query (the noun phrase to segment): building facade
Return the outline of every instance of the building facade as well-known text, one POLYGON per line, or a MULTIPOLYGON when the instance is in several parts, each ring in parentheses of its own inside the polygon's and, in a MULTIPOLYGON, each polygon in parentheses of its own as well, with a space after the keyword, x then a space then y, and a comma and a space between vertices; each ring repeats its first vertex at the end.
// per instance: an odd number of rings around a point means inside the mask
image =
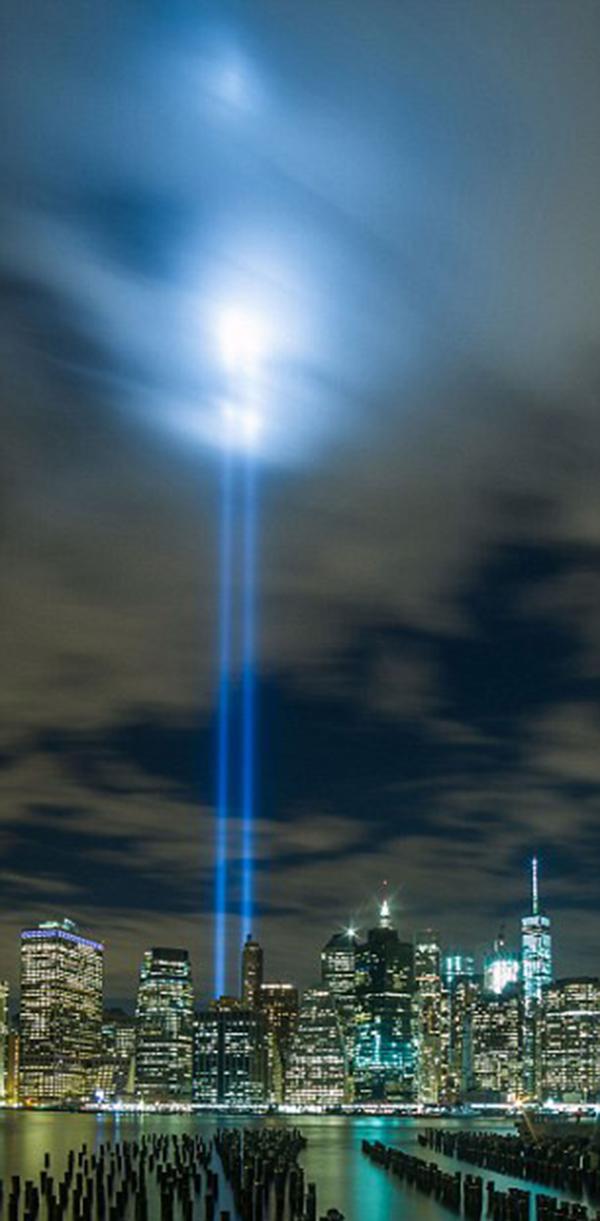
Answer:
POLYGON ((81 936, 77 927, 71 920, 48 921, 21 933, 20 1082, 20 1093, 23 1101, 56 1102, 85 1099, 93 1093, 99 1058, 103 994, 103 944, 81 936))
POLYGON ((304 994, 300 1008, 296 1032, 292 1040, 285 1089, 286 1101, 293 1105, 305 1107, 334 1108, 342 1104, 347 1099, 347 1072, 344 1042, 335 1002, 329 991, 323 987, 308 989, 304 994))
POLYGON ((441 954, 438 935, 429 928, 419 934, 415 941, 414 963, 415 999, 416 1080, 416 1095, 419 1102, 426 1105, 434 1105, 440 1102, 444 1090, 447 1032, 447 1015, 446 996, 441 977, 441 954))
POLYGON ((264 1018, 267 1062, 267 1097, 269 1102, 280 1103, 285 1100, 285 1083, 289 1061, 291 1043, 297 1027, 299 1011, 298 989, 290 983, 282 982, 262 983, 261 990, 260 1008, 264 1018))
POLYGON ((486 994, 475 996, 471 1007, 469 1041, 470 1062, 468 1070, 467 1095, 472 1101, 503 1102, 515 1100, 521 1095, 522 1069, 523 1007, 519 991, 515 988, 511 993, 505 989, 500 996, 486 994))
POLYGON ((357 996, 353 1075, 356 1101, 409 1101, 414 1098, 416 1060, 413 1015, 414 985, 414 952, 412 943, 400 941, 396 929, 392 927, 389 903, 386 897, 380 905, 379 924, 368 932, 366 943, 357 951, 357 996))
POLYGON ((195 1025, 193 1099, 196 1104, 204 1106, 219 1105, 233 1109, 252 1109, 265 1103, 267 1084, 267 1049, 264 1014, 257 1008, 251 1008, 232 998, 221 998, 208 1009, 198 1014, 195 1025))
POLYGON ((540 1023, 541 1091, 543 1098, 566 1102, 600 1102, 600 980, 592 977, 578 977, 558 980, 545 991, 540 1023))
POLYGON ((100 1062, 96 1085, 96 1091, 100 1098, 110 1100, 122 1099, 133 1096, 135 1088, 135 1055, 136 1033, 135 1020, 123 1011, 118 1009, 106 1011, 103 1016, 101 1031, 101 1045, 100 1062))
POLYGON ((135 1058, 135 1088, 138 1095, 146 1101, 162 1102, 191 1100, 194 1022, 191 968, 188 951, 183 949, 156 947, 145 952, 141 968, 136 1009, 135 1058))

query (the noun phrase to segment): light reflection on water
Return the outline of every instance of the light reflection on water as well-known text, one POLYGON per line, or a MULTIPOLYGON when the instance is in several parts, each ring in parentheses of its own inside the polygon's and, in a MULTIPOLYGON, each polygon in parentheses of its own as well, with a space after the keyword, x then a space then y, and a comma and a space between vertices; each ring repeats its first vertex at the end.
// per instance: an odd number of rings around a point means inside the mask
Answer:
MULTIPOLYGON (((329 1208, 337 1206, 349 1221, 422 1221, 446 1221, 452 1215, 435 1202, 403 1186, 365 1158, 361 1151, 361 1141, 365 1138, 382 1142, 425 1157, 454 1172, 459 1164, 417 1145, 418 1122, 404 1117, 301 1116, 252 1121, 245 1117, 219 1121, 232 1127, 262 1121, 270 1126, 283 1124, 300 1127, 309 1140, 302 1159, 308 1181, 316 1181, 318 1217, 329 1208)), ((86 1142, 90 1152, 103 1142, 134 1139, 144 1132, 180 1133, 196 1131, 209 1136, 215 1128, 215 1120, 208 1116, 103 1116, 45 1112, 0 1111, 0 1176, 6 1181, 11 1174, 19 1174, 25 1178, 37 1178, 46 1152, 50 1152, 54 1176, 60 1177, 66 1163, 68 1151, 86 1142)), ((515 1181, 485 1172, 485 1178, 494 1178, 504 1190, 515 1181)), ((506 1124, 487 1120, 482 1126, 499 1130, 508 1128, 506 1124)), ((465 1126, 465 1119, 443 1121, 445 1126, 465 1126)), ((225 1193, 219 1201, 219 1208, 227 1207, 229 1202, 225 1193)), ((483 1173, 473 1168, 462 1166, 462 1170, 483 1173)))

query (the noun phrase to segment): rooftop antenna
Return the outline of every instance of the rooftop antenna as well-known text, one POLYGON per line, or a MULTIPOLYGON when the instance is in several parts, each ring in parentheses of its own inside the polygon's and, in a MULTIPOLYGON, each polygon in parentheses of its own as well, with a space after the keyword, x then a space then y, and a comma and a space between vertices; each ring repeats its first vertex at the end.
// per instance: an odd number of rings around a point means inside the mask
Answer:
POLYGON ((531 877, 532 899, 532 912, 533 916, 537 916, 539 912, 538 872, 538 860, 537 856, 533 856, 531 863, 531 877))

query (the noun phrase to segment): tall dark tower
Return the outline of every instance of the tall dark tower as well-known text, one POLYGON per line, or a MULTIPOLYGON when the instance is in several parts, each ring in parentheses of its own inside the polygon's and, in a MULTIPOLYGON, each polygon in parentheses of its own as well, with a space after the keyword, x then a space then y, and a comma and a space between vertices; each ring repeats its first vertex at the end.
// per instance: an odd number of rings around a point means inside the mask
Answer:
POLYGON ((368 932, 367 942, 357 950, 357 999, 354 1074, 355 1097, 362 1101, 408 1101, 413 1097, 415 1068, 412 1017, 414 986, 414 952, 412 943, 401 941, 392 923, 389 901, 385 892, 379 908, 379 924, 368 932))
POLYGON ((244 944, 242 952, 241 983, 241 991, 242 1001, 245 1006, 255 1009, 260 1007, 261 995, 261 989, 263 982, 263 951, 258 942, 253 939, 251 934, 249 933, 244 944))

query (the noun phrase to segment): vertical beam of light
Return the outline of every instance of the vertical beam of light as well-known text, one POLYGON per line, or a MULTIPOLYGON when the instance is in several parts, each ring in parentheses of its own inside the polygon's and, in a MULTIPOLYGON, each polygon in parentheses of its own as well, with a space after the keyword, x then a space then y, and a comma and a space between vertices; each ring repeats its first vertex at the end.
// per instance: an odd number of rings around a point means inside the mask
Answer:
POLYGON ((232 551, 233 505, 232 459, 230 444, 225 444, 223 456, 221 498, 220 551, 218 699, 216 825, 215 856, 215 893, 214 978, 215 996, 221 996, 226 990, 227 901, 227 856, 230 756, 230 695, 231 673, 232 595, 232 551))
POLYGON ((242 882, 241 925, 242 941, 252 932, 254 901, 253 872, 253 833, 255 789, 256 714, 255 701, 255 681, 256 677, 255 646, 256 554, 256 461, 250 445, 245 459, 243 505, 243 562, 242 585, 243 613, 242 634, 242 766, 241 789, 242 819, 242 882))

